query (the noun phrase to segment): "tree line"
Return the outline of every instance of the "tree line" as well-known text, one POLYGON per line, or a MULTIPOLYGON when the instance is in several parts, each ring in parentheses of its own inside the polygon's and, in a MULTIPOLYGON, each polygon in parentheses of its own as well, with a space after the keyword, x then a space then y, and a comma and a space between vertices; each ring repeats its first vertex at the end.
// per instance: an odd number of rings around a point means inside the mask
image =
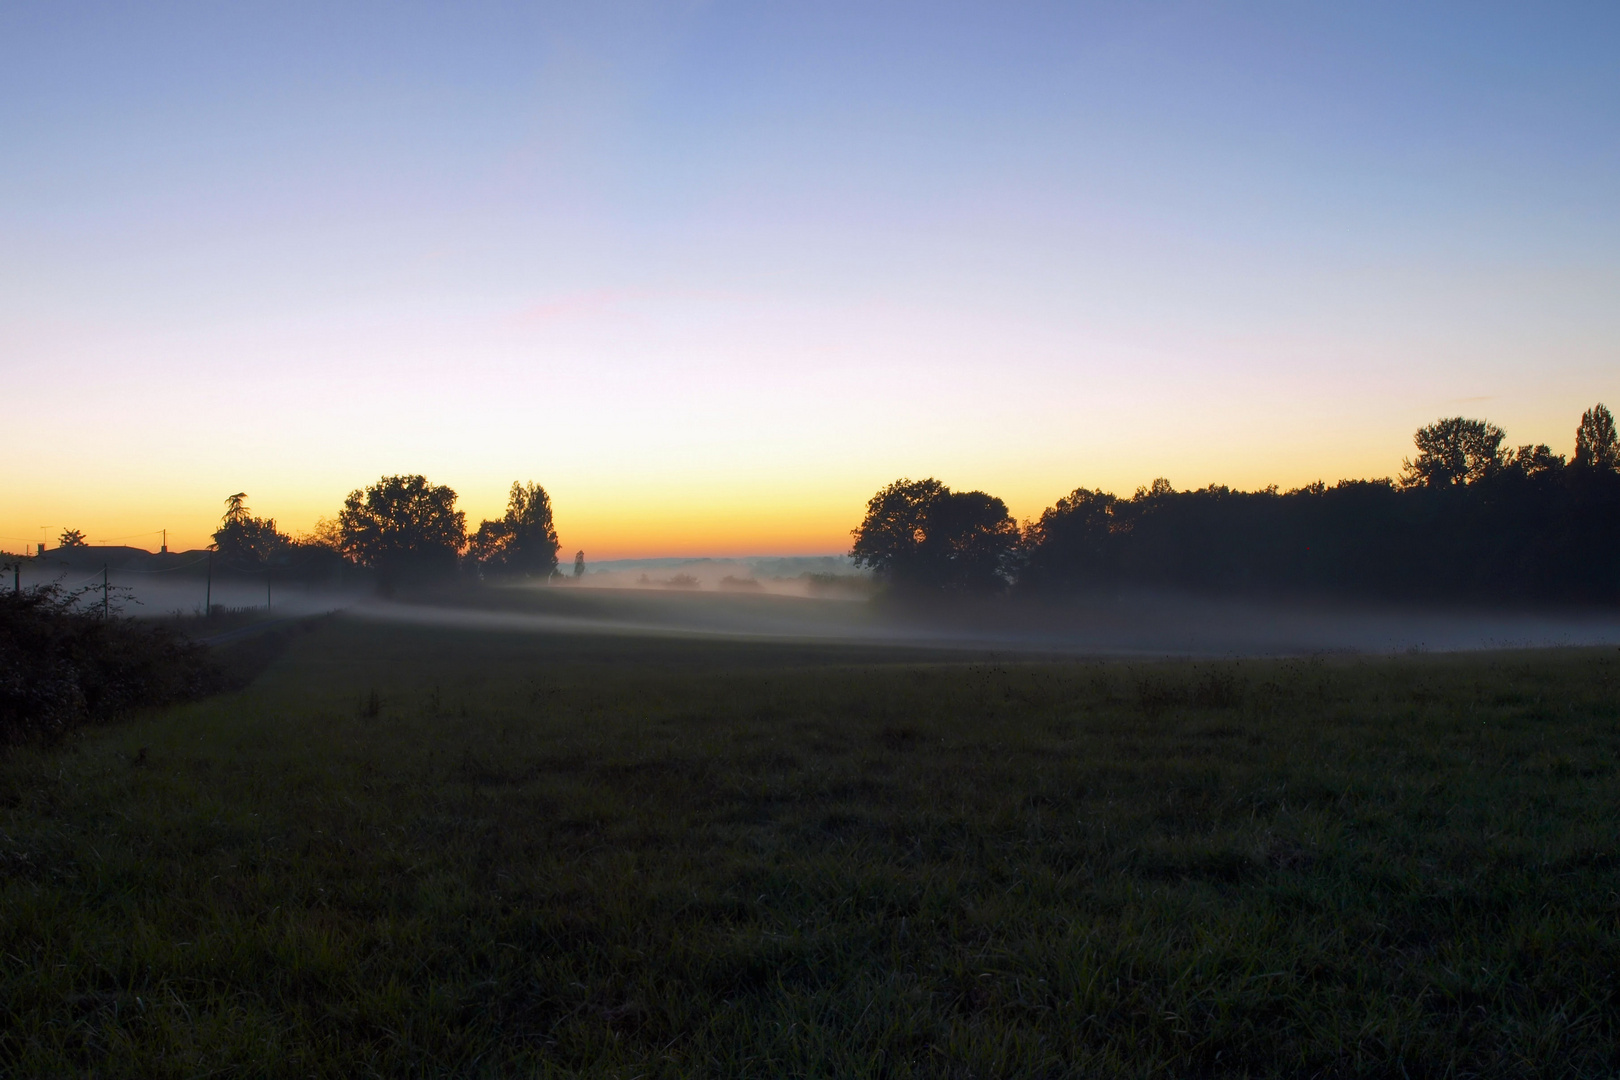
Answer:
POLYGON ((1014 521, 1001 500, 983 492, 955 492, 935 479, 895 481, 874 495, 854 536, 852 557, 900 592, 1012 592, 1036 596, 1137 587, 1203 591, 1462 601, 1620 602, 1620 453, 1613 415, 1601 403, 1581 415, 1571 460, 1543 445, 1507 446, 1505 431, 1490 422, 1453 416, 1419 428, 1400 477, 1245 492, 1218 485, 1182 492, 1161 478, 1127 498, 1081 486, 1023 525, 1014 521))
MULTIPOLYGON (((292 576, 322 579, 356 566, 372 572, 385 584, 443 578, 462 572, 477 575, 546 578, 559 574, 558 542, 549 495, 539 484, 513 482, 503 517, 484 521, 469 534, 464 512, 456 509, 457 493, 418 474, 385 476, 369 486, 351 491, 334 519, 323 519, 309 535, 295 538, 280 532, 274 519, 253 516, 243 491, 228 497, 220 526, 213 534, 213 549, 226 565, 244 569, 278 568, 292 576)), ((575 557, 574 575, 584 574, 583 551, 575 557)))

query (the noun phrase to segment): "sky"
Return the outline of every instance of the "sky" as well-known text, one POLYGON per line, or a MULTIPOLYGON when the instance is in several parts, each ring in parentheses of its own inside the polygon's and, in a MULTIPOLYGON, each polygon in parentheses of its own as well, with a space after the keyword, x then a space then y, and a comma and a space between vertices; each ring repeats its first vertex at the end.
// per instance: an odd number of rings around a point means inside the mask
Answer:
POLYGON ((1128 493, 1162 475, 1181 490, 1217 483, 1246 488, 1398 474, 1416 426, 1446 415, 1480 416, 1567 454, 1581 410, 1620 393, 1620 5, 1590 4, 1013 3, 307 4, 0 4, 0 547, 11 552, 77 527, 97 542, 201 546, 232 491, 294 533, 335 514, 347 492, 391 473, 420 473, 456 489, 471 522, 500 515, 512 480, 537 480, 552 494, 563 548, 595 558, 839 552, 873 491, 902 475, 992 492, 1028 518, 1078 485, 1128 493))

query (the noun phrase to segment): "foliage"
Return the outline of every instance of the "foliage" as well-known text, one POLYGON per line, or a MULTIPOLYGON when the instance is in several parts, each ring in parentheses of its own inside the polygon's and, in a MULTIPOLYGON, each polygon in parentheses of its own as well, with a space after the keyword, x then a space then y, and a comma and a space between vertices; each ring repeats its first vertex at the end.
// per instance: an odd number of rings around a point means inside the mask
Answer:
POLYGON ((510 489, 508 506, 502 520, 484 520, 469 542, 469 553, 485 573, 520 575, 530 577, 549 577, 557 572, 559 543, 554 525, 550 499, 544 488, 532 482, 525 485, 514 481, 510 489))
POLYGON ((298 538, 299 543, 306 546, 327 548, 336 551, 342 548, 342 534, 339 522, 334 518, 320 517, 308 533, 298 538))
POLYGON ((256 567, 269 563, 293 542, 278 531, 275 520, 254 517, 246 504, 247 493, 239 492, 226 498, 226 511, 221 520, 220 528, 214 532, 212 539, 221 558, 227 562, 256 567))
POLYGON ((1574 463, 1581 467, 1612 471, 1620 468, 1620 444, 1617 440, 1615 421, 1607 407, 1601 403, 1583 413, 1576 433, 1574 463))
POLYGON ((249 691, 92 734, 70 755, 24 751, 0 768, 0 1073, 23 1076, 119 1074, 300 1076, 1410 1077, 1608 1077, 1620 1070, 1619 928, 1617 662, 1613 651, 1217 664, 998 663, 844 648, 450 632, 341 621, 303 639, 249 691))
POLYGON ((1119 501, 1116 496, 1097 490, 1077 489, 1048 509, 1026 529, 1024 540, 1028 553, 1028 561, 1020 576, 1021 584, 1045 588, 1095 585, 1104 580, 1110 554, 1111 535, 1116 523, 1115 508, 1119 501))
POLYGON ((274 570, 275 580, 336 586, 359 574, 366 574, 345 557, 341 544, 341 534, 336 519, 320 518, 310 531, 295 537, 283 537, 273 558, 264 565, 274 570))
POLYGON ((856 565, 871 568, 879 578, 901 587, 955 591, 987 591, 1005 586, 1018 543, 1018 531, 1003 502, 983 492, 953 492, 940 481, 930 478, 920 481, 896 480, 869 499, 865 519, 855 531, 851 555, 856 565))
POLYGON ((0 594, 0 744, 31 739, 53 739, 80 725, 106 720, 137 707, 188 699, 215 688, 218 675, 204 649, 163 629, 119 618, 103 619, 99 607, 81 611, 78 594, 65 592, 54 584, 0 594))
POLYGON ((1454 418, 1426 426, 1414 437, 1419 453, 1400 485, 1384 480, 1314 484, 1292 491, 1236 491, 1220 485, 1179 493, 1161 480, 1126 499, 1080 488, 1058 502, 1024 530, 1025 566, 1018 579, 1019 590, 1032 595, 1077 588, 1149 587, 1232 592, 1333 594, 1401 600, 1620 603, 1620 472, 1603 466, 1602 406, 1584 416, 1578 443, 1594 466, 1571 467, 1544 445, 1522 446, 1510 454, 1502 449, 1503 432, 1487 422, 1454 418))
POLYGON ((58 546, 64 548, 80 548, 88 546, 86 538, 83 532, 77 529, 66 529, 59 535, 58 546))
POLYGON ((1505 458, 1503 462, 1504 468, 1523 476, 1534 476, 1550 472, 1555 472, 1565 467, 1566 462, 1563 456, 1554 454, 1546 444, 1528 445, 1519 446, 1512 458, 1505 458))
POLYGON ((421 475, 382 476, 377 483, 350 493, 338 518, 339 540, 343 554, 357 563, 377 570, 387 584, 407 578, 443 576, 452 573, 465 542, 465 514, 455 509, 456 493, 448 486, 434 485, 421 475))
POLYGON ((1404 461, 1403 487, 1436 487, 1477 482, 1485 477, 1501 463, 1501 444, 1505 438, 1505 431, 1486 421, 1456 417, 1437 421, 1418 430, 1414 438, 1419 453, 1418 458, 1404 461))

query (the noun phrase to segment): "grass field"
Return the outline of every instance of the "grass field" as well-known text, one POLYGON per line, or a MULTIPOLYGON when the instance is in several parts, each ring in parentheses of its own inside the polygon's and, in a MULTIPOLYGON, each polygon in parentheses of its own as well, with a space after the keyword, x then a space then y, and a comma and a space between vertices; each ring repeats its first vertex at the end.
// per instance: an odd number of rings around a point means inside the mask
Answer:
POLYGON ((1620 775, 1620 653, 1616 649, 1218 664, 1031 662, 815 646, 459 632, 332 618, 305 633, 246 691, 96 730, 61 748, 13 750, 0 764, 0 1071, 10 1075, 291 1076, 1608 1076, 1620 1071, 1620 775))

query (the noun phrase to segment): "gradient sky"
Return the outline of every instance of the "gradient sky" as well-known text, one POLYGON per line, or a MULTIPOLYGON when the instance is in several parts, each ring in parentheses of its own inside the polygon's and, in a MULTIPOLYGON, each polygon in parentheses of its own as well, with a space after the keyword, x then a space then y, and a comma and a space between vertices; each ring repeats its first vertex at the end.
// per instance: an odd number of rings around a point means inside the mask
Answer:
POLYGON ((1028 517, 1079 484, 1127 493, 1154 478, 1249 487, 1397 473, 1419 423, 1463 412, 1568 454, 1581 409, 1620 395, 1620 4, 1368 4, 308 4, 93 5, 0 4, 0 486, 0 546, 12 551, 73 525, 95 540, 201 545, 232 491, 296 532, 382 473, 421 472, 458 490, 471 520, 499 514, 510 481, 536 479, 552 492, 564 549, 596 556, 839 552, 873 490, 902 474, 992 491, 1028 517))

